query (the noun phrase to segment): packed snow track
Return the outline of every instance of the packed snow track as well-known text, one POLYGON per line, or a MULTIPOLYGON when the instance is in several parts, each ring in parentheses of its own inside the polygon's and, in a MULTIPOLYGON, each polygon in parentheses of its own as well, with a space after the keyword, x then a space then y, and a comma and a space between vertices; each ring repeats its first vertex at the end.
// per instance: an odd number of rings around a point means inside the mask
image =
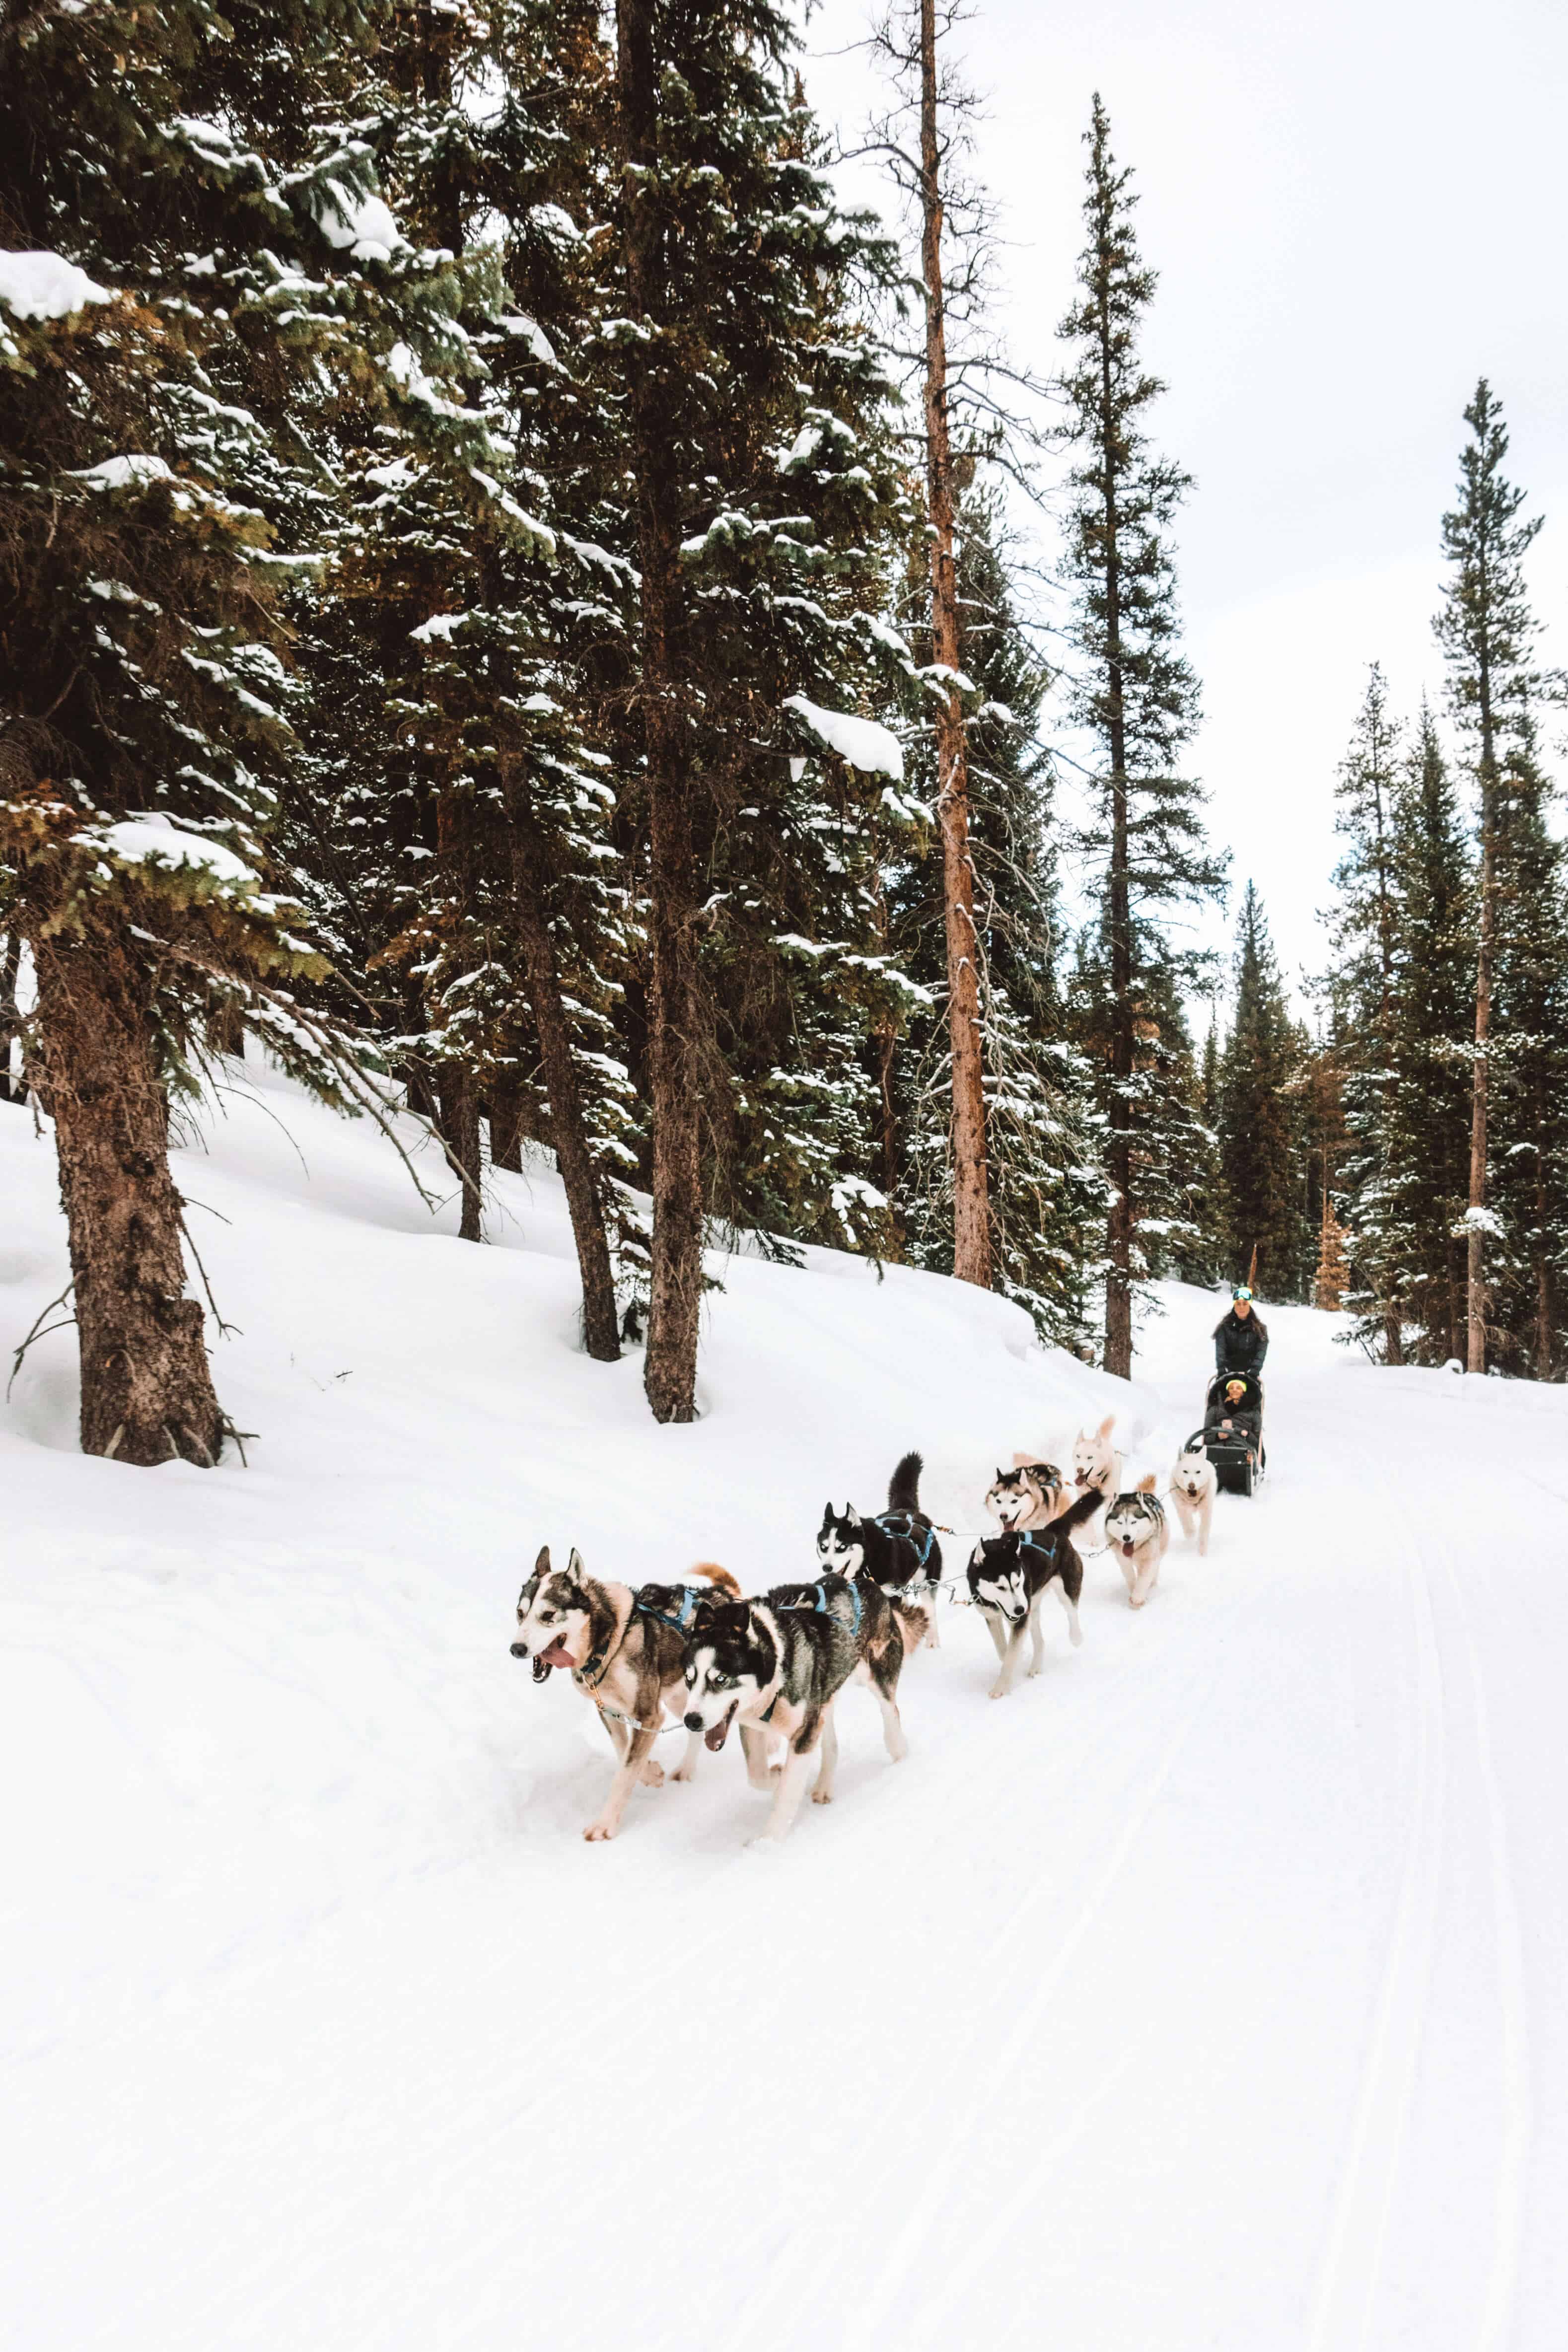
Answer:
MULTIPOLYGON (((971 1531, 993 1466, 1119 1404, 1131 1475, 1168 1468, 1202 1399, 1215 1298, 1168 1286, 1131 1390, 1034 1348, 1017 1311, 949 1284, 814 1252, 805 1272, 737 1257, 710 1316, 699 1425, 658 1432, 640 1405, 637 1364, 594 1367, 572 1348, 573 1266, 555 1181, 497 1178, 489 1250, 432 1225, 374 1130, 342 1128, 255 1068, 178 1181, 216 1211, 203 1253, 236 1339, 216 1360, 224 1400, 258 1440, 248 1470, 131 1472, 74 1454, 69 1340, 30 1352, 1 1425, 0 1720, 6 1771, 3 2134, 5 2339, 30 2350, 415 2352, 829 2347, 853 2352, 1071 2345, 1100 2352, 1559 2352, 1568 2332, 1568 1832, 1561 1787, 1568 1657, 1568 1398, 1561 1389, 1370 1369, 1317 1314, 1267 1306, 1269 1475, 1254 1498, 1219 1497, 1208 1559, 1174 1536, 1151 1605, 1136 1615, 1107 1556, 1089 1559, 1079 1653, 1051 1610, 1044 1674, 992 1704, 993 1648, 975 1612, 952 1608, 904 1680, 909 1760, 890 1767, 869 1696, 846 1695, 837 1796, 771 1851, 732 1745, 686 1786, 638 1791, 613 1845, 581 1840, 609 1781, 609 1747, 563 1676, 539 1689, 506 1650, 516 1586, 542 1539, 636 1581, 718 1559, 750 1590, 805 1570, 825 1497, 878 1507, 896 1454, 921 1445, 934 1517, 971 1531)), ((6 1350, 64 1278, 48 1138, 0 1113, 0 1186, 20 1205, 0 1267, 6 1350)))

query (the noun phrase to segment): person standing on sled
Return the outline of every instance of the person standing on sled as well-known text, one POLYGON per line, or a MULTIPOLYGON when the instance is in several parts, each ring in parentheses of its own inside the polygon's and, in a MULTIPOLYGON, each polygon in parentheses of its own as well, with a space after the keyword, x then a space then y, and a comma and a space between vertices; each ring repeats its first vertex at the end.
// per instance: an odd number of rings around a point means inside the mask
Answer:
POLYGON ((1259 1374, 1269 1345, 1267 1329, 1254 1310, 1251 1290, 1245 1284, 1233 1288, 1231 1309, 1215 1328, 1215 1368, 1222 1374, 1235 1372, 1251 1375, 1259 1374))

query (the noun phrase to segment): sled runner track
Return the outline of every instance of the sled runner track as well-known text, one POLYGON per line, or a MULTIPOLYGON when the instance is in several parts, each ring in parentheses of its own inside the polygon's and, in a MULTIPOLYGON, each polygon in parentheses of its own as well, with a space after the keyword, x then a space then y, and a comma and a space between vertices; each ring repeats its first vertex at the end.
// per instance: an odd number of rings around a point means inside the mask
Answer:
POLYGON ((1509 2340, 1521 2270, 1526 2217, 1527 2177, 1532 2123, 1522 1932, 1509 1839, 1506 1804, 1497 1769, 1484 1678, 1462 1587, 1449 1549, 1442 1549, 1441 1557, 1460 1633, 1471 1696, 1479 1778, 1486 1811, 1494 1932, 1496 1937, 1503 2105, 1502 2137, 1494 2209, 1495 2240, 1486 2302, 1475 2352, 1501 2352, 1509 2340))
MULTIPOLYGON (((1359 2352, 1375 2341, 1371 2333, 1383 2267, 1387 2225, 1403 2156, 1425 2023, 1436 1930, 1446 1814, 1445 1704, 1440 1654, 1429 1583, 1418 1549, 1393 1532, 1404 1558, 1415 1654, 1414 1787, 1400 1888, 1351 2142, 1319 2276, 1307 2352, 1359 2352)), ((1357 1446, 1364 1464, 1371 1465, 1371 1449, 1357 1446)))
MULTIPOLYGON (((1047 1887, 1026 1894, 990 1939, 978 1961, 992 2008, 1014 2020, 1017 2039, 1026 2038, 1046 2009, 1115 1885, 1160 1799, 1190 1734, 1206 1708, 1220 1670, 1217 1664, 1198 1685, 1195 1696, 1154 1744, 1157 1759, 1143 1780, 1141 1759, 1128 1777, 1142 1785, 1117 1843, 1080 1898, 1052 1957, 1042 1969, 1026 1928, 1030 1915, 1054 1890, 1047 1887)), ((943 2142, 943 2161, 906 2205, 903 2221, 868 2282, 867 2294, 838 2340, 843 2352, 870 2352, 888 2342, 889 2308, 918 2264, 937 2214, 980 2126, 973 2122, 943 2142)), ((921 2123, 955 2104, 945 2096, 948 2077, 967 2072, 973 2054, 966 2043, 929 2082, 921 2123)), ((951 2289, 921 2309, 922 2331, 926 2336, 953 2306, 951 2289)), ((772 2279, 752 2304, 759 2313, 772 2307, 772 2279)), ((739 2328, 730 2340, 738 2347, 755 2338, 739 2328)))

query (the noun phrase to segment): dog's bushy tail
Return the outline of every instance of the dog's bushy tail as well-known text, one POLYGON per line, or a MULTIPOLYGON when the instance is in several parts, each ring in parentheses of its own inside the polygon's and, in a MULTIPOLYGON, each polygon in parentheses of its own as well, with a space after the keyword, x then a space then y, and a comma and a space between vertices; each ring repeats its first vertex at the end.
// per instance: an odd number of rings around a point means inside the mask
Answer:
POLYGON ((922 1455, 918 1452, 905 1454, 897 1465, 889 1484, 888 1507, 889 1511, 915 1512, 919 1511, 919 1483, 923 1466, 922 1455))
POLYGON ((709 1561, 700 1561, 694 1564, 691 1574, 704 1579, 714 1587, 716 1592, 728 1600, 737 1600, 742 1597, 741 1587, 732 1575, 721 1566, 709 1561))
POLYGON ((1086 1522, 1104 1503, 1106 1498, 1097 1487, 1088 1489, 1050 1524, 1052 1530, 1069 1535, 1074 1529, 1086 1522))

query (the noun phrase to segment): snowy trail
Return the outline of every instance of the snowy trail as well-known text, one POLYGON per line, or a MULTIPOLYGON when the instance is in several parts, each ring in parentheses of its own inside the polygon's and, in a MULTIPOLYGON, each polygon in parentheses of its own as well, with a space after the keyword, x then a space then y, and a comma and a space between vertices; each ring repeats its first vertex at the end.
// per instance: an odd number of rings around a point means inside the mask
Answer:
MULTIPOLYGON (((516 1500, 450 1468, 431 1496, 403 1471, 404 1374, 384 1416, 328 1393, 348 1342, 316 1349, 309 1411, 343 1416, 307 1495, 323 1532, 306 1577, 289 1559, 306 1521, 265 1468, 227 1485, 184 1472, 101 1492, 157 1498, 159 1541, 83 1517, 100 1469, 47 1450, 6 1454, 43 1498, 1 1656, 26 1871, 55 1895, 12 1912, 6 1948, 36 1952, 4 2081, 0 2185, 10 2341, 213 2352, 323 2345, 372 2352, 725 2343, 742 2352, 1079 2343, 1093 2352, 1557 2352, 1568 2294, 1559 2221, 1568 2187, 1568 1838, 1557 1786, 1568 1639, 1568 1423, 1560 1391, 1366 1370, 1331 1346, 1325 1318, 1273 1310, 1268 1483, 1251 1502, 1222 1497, 1206 1562, 1175 1538, 1152 1606, 1134 1617, 1109 1559, 1089 1560, 1079 1653, 1052 1612, 1045 1674, 991 1704, 992 1649, 977 1617, 955 1609, 904 1686, 910 1759, 890 1769, 869 1700, 846 1700, 838 1794, 776 1852, 744 1847, 762 1814, 731 1755, 704 1760, 695 1785, 638 1794, 616 1844, 583 1845, 609 1754, 573 1692, 536 1688, 504 1654, 516 1500), (362 1451, 389 1429, 384 1521, 331 1465, 351 1414, 362 1451), (438 1590, 395 1545, 399 1524, 447 1511, 456 1581, 438 1590), (209 1827, 190 1807, 222 1756, 232 1776, 209 1827), (161 1736, 215 1679, 214 1708, 161 1736), (380 1811, 361 1785, 366 1757, 385 1779, 380 1811)), ((767 1461, 721 1456, 712 1429, 647 1438, 628 1402, 621 1445, 688 1447, 685 1484, 650 1500, 658 1544, 769 1574, 848 1475, 827 1419, 805 1404, 767 1461), (712 1541, 686 1523, 722 1458, 712 1541)), ((987 1456, 1101 1391, 1087 1375, 1015 1365, 962 1423, 937 1410, 953 1367, 867 1319, 847 1342, 881 1460, 896 1430, 926 1438, 936 1511, 973 1523, 987 1456), (1008 1381, 1037 1385, 991 1446, 1008 1381)), ((731 1288, 748 1333, 798 1330, 803 1401, 862 1292, 828 1265, 822 1278, 736 1268, 731 1288)), ((1163 1470, 1201 1391, 1212 1299, 1172 1286, 1130 1415, 1163 1416, 1147 1464, 1163 1470)), ((460 1329, 474 1259, 490 1282, 546 1281, 538 1260, 440 1255, 438 1307, 477 1449, 504 1411, 460 1329)), ((552 1456, 527 1476, 579 1500, 591 1475, 569 1360, 539 1375, 552 1456)), ((709 1374, 721 1403, 736 1376, 720 1332, 709 1374)), ((951 1289, 923 1286, 906 1311, 948 1313, 951 1289)))

